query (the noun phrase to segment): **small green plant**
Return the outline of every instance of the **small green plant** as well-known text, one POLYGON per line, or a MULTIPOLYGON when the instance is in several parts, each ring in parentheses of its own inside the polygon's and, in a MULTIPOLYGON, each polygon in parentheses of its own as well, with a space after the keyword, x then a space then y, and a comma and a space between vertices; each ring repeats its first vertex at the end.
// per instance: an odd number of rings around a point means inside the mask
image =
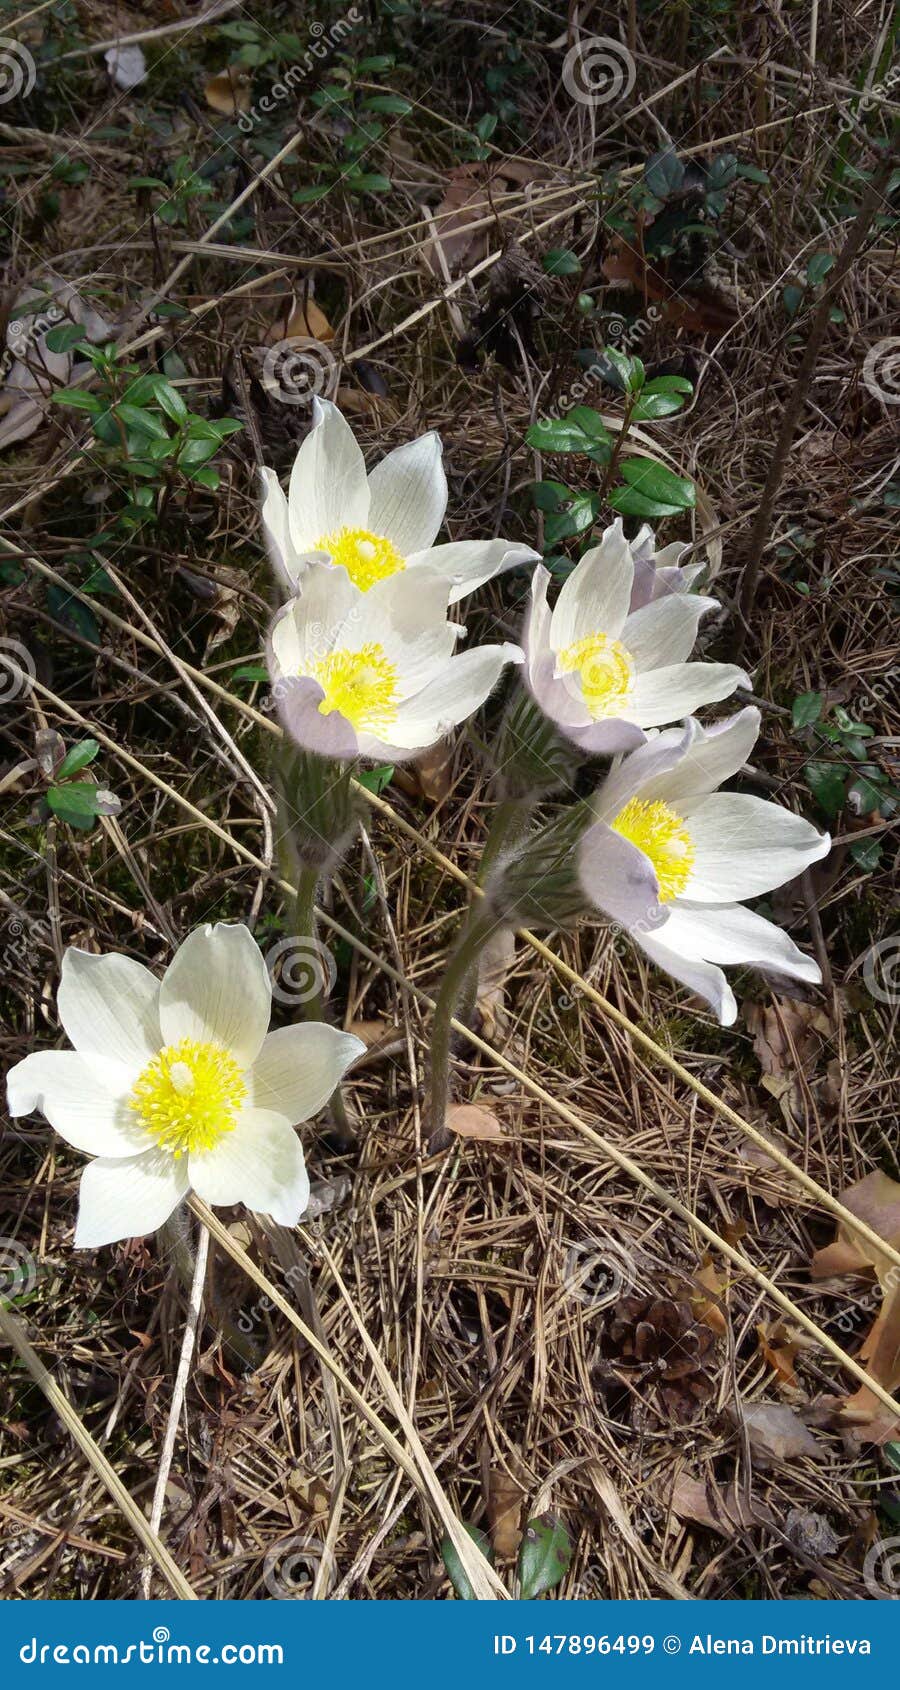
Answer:
MULTIPOLYGON (((528 1520, 523 1533, 516 1563, 517 1595, 522 1600, 533 1600, 545 1594, 560 1584, 568 1569, 573 1551, 570 1535, 564 1524, 553 1513, 546 1513, 528 1520)), ((445 1567, 457 1597, 463 1600, 473 1600, 474 1593, 460 1558, 449 1537, 445 1536, 440 1547, 445 1567)), ((479 1527, 467 1523, 463 1528, 493 1567, 495 1557, 490 1541, 479 1527)))
POLYGON ((99 754, 100 744, 93 738, 84 739, 67 750, 61 736, 53 730, 47 730, 38 749, 38 767, 46 782, 46 788, 32 810, 31 821, 34 825, 45 825, 52 816, 79 831, 90 832, 100 816, 113 816, 119 813, 122 803, 111 791, 87 777, 83 773, 99 754))
MULTIPOLYGON (((896 814, 900 800, 900 790, 890 782, 882 769, 870 760, 869 742, 875 733, 870 725, 852 718, 840 704, 828 705, 822 693, 811 691, 797 696, 793 701, 792 718, 794 728, 817 740, 823 751, 831 750, 831 755, 813 758, 804 766, 804 777, 819 808, 829 822, 834 822, 845 808, 860 817, 876 814, 886 820, 896 814)), ((878 838, 869 835, 851 843, 850 854, 857 866, 865 872, 871 872, 879 866, 883 846, 878 838)))
POLYGON ((235 419, 208 420, 190 412, 180 393, 161 372, 141 373, 135 366, 118 362, 114 343, 97 348, 82 339, 82 331, 69 323, 49 332, 46 342, 51 351, 73 350, 90 362, 98 379, 95 386, 71 386, 54 393, 54 403, 85 413, 91 420, 95 439, 108 469, 125 473, 129 486, 126 503, 115 519, 114 528, 127 533, 160 520, 178 491, 196 485, 215 492, 219 485, 219 471, 210 463, 226 438, 244 426, 235 419))
POLYGON ((154 213, 158 220, 168 225, 186 227, 189 223, 191 206, 197 199, 207 199, 214 193, 213 184, 192 168, 188 154, 182 154, 172 163, 169 181, 153 176, 133 176, 128 183, 130 188, 147 190, 161 196, 153 207, 154 213))
MULTIPOLYGON (((604 503, 619 514, 654 520, 694 508, 696 493, 694 483, 647 456, 622 455, 631 424, 656 420, 678 413, 693 388, 684 376, 666 375, 648 380, 642 360, 607 346, 595 358, 593 373, 617 388, 623 396, 624 409, 618 432, 613 434, 597 411, 586 405, 576 405, 559 417, 541 419, 526 434, 527 443, 547 454, 582 455, 605 471, 598 491, 575 490, 556 480, 543 480, 532 484, 532 500, 545 517, 545 543, 551 548, 593 526, 604 503)), ((568 569, 569 559, 547 559, 549 567, 568 569)))

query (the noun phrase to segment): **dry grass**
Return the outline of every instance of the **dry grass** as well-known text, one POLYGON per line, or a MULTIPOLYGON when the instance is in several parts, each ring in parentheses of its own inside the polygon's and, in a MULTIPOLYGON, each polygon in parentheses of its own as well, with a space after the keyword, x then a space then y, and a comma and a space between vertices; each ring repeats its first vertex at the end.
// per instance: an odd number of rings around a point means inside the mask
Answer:
MULTIPOLYGON (((339 874, 330 899, 336 1017, 394 1028, 349 1087, 361 1143, 339 1154, 326 1129, 304 1131, 321 1214, 292 1235, 226 1214, 231 1233, 333 1358, 342 1384, 220 1243, 213 1245, 198 1345, 163 1513, 162 1540, 196 1595, 255 1599, 286 1591, 370 1599, 444 1596, 440 1515, 409 1421, 458 1517, 494 1528, 504 1507, 558 1513, 576 1544, 562 1597, 869 1595, 861 1570, 891 1473, 880 1452, 841 1428, 827 1400, 855 1385, 800 1318, 855 1355, 877 1305, 859 1282, 810 1282, 809 1258, 835 1227, 825 1208, 664 1062, 671 1057, 833 1196, 874 1168, 898 1171, 891 1046, 897 1009, 864 989, 863 959, 890 932, 894 822, 842 811, 826 865, 773 899, 776 917, 827 962, 828 986, 798 1002, 745 977, 743 1019, 728 1033, 607 930, 589 926, 551 945, 596 990, 593 1000, 520 940, 500 1022, 458 1049, 458 1093, 501 1116, 506 1141, 428 1155, 420 1105, 428 1061, 428 1006, 465 894, 433 850, 473 875, 486 834, 488 768, 473 734, 458 742, 440 803, 395 782, 339 874), (817 1456, 760 1457, 730 1416, 737 1401, 791 1403, 815 1429, 817 1456), (677 1343, 697 1361, 675 1378, 665 1344, 639 1369, 628 1350, 638 1296, 686 1312, 677 1343), (719 1534, 675 1514, 671 1487, 688 1478, 736 1489, 744 1505, 719 1534), (791 1386, 766 1361, 757 1327, 782 1320, 800 1340, 791 1386), (796 1509, 826 1519, 840 1545, 823 1555, 796 1525, 796 1509), (848 849, 865 828, 885 846, 878 868, 864 873, 848 849), (656 1056, 597 1006, 596 993, 655 1040, 656 1056), (728 1249, 764 1275, 799 1313, 792 1319, 728 1249), (709 1233, 723 1241, 710 1300, 709 1233), (759 1057, 781 1038, 773 1084, 759 1057), (638 1182, 596 1139, 639 1166, 638 1182)), ((702 7, 638 22, 638 85, 626 103, 593 111, 567 98, 547 12, 488 3, 423 28, 413 69, 393 77, 424 111, 389 123, 392 194, 293 206, 289 194, 340 141, 327 124, 302 128, 299 177, 272 171, 240 135, 223 146, 201 84, 228 56, 214 26, 160 59, 139 110, 172 119, 167 138, 134 124, 122 146, 98 140, 115 100, 91 59, 69 63, 51 108, 7 109, 11 157, 24 167, 8 200, 7 303, 48 264, 92 297, 129 343, 148 337, 139 310, 150 288, 194 315, 158 321, 138 360, 178 349, 191 408, 242 416, 249 427, 228 447, 220 492, 104 553, 123 591, 91 598, 100 645, 71 616, 86 575, 100 471, 67 413, 0 458, 10 574, 3 590, 4 633, 32 652, 37 685, 3 714, 4 1061, 59 1042, 53 997, 62 948, 118 949, 160 967, 189 928, 208 918, 248 920, 265 947, 292 930, 266 782, 274 739, 233 670, 261 654, 272 592, 259 541, 253 452, 284 468, 303 429, 304 410, 266 399, 250 378, 291 283, 313 278, 361 439, 374 456, 426 426, 441 430, 451 483, 450 532, 535 536, 526 486, 541 471, 522 439, 530 422, 571 386, 584 336, 566 284, 542 287, 534 353, 461 369, 454 348, 489 286, 475 247, 449 298, 421 261, 422 207, 436 208, 459 140, 486 107, 482 74, 519 40, 533 74, 511 84, 520 115, 519 157, 540 160, 532 187, 500 201, 485 240, 594 254, 592 171, 639 168, 665 126, 681 147, 714 152, 725 138, 771 182, 740 189, 720 264, 740 286, 739 321, 723 335, 658 324, 634 347, 647 362, 691 355, 701 374, 688 416, 647 432, 707 493, 696 535, 668 521, 662 538, 695 538, 726 610, 707 643, 724 652, 750 523, 804 338, 780 297, 813 250, 836 250, 852 201, 829 185, 842 147, 839 98, 880 55, 877 18, 858 6, 830 16, 809 69, 807 14, 764 39, 702 7), (152 225, 125 181, 185 152, 196 167, 220 150, 222 207, 250 189, 253 232, 222 235, 232 254, 192 252, 217 214, 193 201, 185 230, 152 225), (96 730, 101 774, 124 808, 87 835, 36 817, 35 732, 50 727, 72 742, 96 730), (91 159, 90 182, 61 188, 55 221, 40 210, 47 167, 62 150, 91 159), (717 47, 716 97, 695 95, 694 66, 717 47), (444 30, 473 71, 462 87, 448 65, 444 30), (690 77, 643 113, 640 99, 690 77)), ((871 761, 896 778, 890 517, 882 496, 896 466, 896 416, 859 379, 866 350, 889 334, 898 276, 894 237, 876 229, 840 298, 786 469, 745 654, 767 708, 753 778, 815 815, 803 772, 814 743, 791 728, 792 698, 817 689, 872 725, 871 761)), ((186 1311, 184 1231, 76 1256, 70 1242, 81 1162, 37 1118, 8 1126, 0 1146, 6 1234, 36 1262, 36 1285, 10 1308, 139 1509, 149 1514, 186 1311)), ((7 1595, 133 1597, 138 1590, 133 1532, 55 1408, 24 1369, 10 1367, 3 1386, 0 1496, 7 1595)), ((82 42, 171 20, 171 6, 116 12, 80 6, 82 42)), ((482 594, 476 625, 516 632, 525 583, 511 577, 482 594)), ((384 18, 359 51, 385 51, 384 18)), ((598 11, 589 27, 618 36, 616 19, 598 11)), ((287 26, 276 5, 259 13, 267 28, 287 26)), ((297 132, 287 104, 281 145, 297 132)))

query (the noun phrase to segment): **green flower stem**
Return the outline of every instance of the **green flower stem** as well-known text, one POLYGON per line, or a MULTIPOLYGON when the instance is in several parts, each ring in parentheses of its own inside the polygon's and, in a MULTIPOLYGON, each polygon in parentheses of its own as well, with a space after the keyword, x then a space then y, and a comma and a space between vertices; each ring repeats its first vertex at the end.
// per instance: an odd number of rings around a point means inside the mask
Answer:
MULTIPOLYGON (((490 873, 504 852, 515 847, 527 831, 536 802, 527 797, 514 797, 502 801, 495 808, 476 876, 476 884, 483 888, 490 873)), ((478 998, 479 970, 477 964, 470 971, 461 994, 460 1018, 468 1025, 471 1021, 478 998)), ((479 900, 468 909, 465 932, 471 928, 479 900)))
POLYGON ((499 924, 493 909, 482 907, 476 912, 472 911, 463 932, 450 958, 436 1001, 431 1033, 431 1103, 430 1122, 432 1135, 442 1131, 450 1098, 450 1061, 453 1017, 458 1003, 471 973, 477 974, 479 952, 499 924))

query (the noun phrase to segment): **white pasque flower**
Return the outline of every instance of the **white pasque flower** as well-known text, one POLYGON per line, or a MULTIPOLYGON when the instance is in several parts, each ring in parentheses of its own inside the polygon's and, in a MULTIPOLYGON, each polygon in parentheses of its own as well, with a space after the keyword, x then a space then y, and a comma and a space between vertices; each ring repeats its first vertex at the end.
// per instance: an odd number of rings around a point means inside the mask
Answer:
POLYGON ((245 925, 216 924, 198 928, 181 944, 161 981, 139 962, 117 953, 98 956, 71 947, 64 953, 57 997, 58 1017, 75 1050, 34 1052, 11 1069, 7 1078, 10 1113, 17 1117, 39 1109, 66 1143, 95 1157, 82 1172, 75 1246, 92 1247, 155 1231, 191 1189, 211 1205, 241 1204, 293 1226, 308 1206, 309 1184, 302 1148, 293 1127, 319 1111, 364 1047, 359 1039, 322 1024, 291 1026, 270 1033, 271 984, 261 952, 245 925))
POLYGON ((323 756, 344 759, 359 756, 400 761, 431 746, 485 702, 507 662, 522 663, 521 648, 511 643, 474 647, 454 656, 460 626, 447 620, 449 582, 429 568, 419 571, 414 594, 409 591, 402 575, 390 575, 365 591, 353 582, 345 569, 318 562, 307 567, 299 594, 281 611, 271 631, 270 660, 274 696, 287 731, 302 746, 323 756))
POLYGON ((754 796, 716 790, 743 767, 759 734, 760 714, 750 706, 723 723, 706 730, 695 720, 661 733, 624 759, 601 786, 591 805, 598 820, 583 834, 578 847, 578 879, 591 902, 621 925, 654 962, 711 1004, 723 1025, 734 1023, 738 1007, 719 964, 752 966, 816 984, 822 979, 819 967, 777 926, 738 902, 762 895, 794 878, 830 851, 830 837, 787 809, 754 796))
POLYGON ((644 730, 677 721, 702 705, 722 700, 750 680, 740 668, 727 663, 688 662, 702 615, 717 606, 717 601, 681 590, 666 591, 663 582, 642 581, 641 591, 660 591, 635 609, 631 608, 635 582, 635 560, 619 519, 603 533, 600 544, 588 550, 563 584, 552 612, 546 595, 551 575, 542 564, 535 569, 525 634, 526 676, 535 701, 560 730, 587 753, 609 755, 634 748, 646 738, 644 730))
POLYGON ((680 559, 691 547, 685 542, 674 542, 657 551, 654 532, 648 524, 643 524, 634 540, 629 542, 634 568, 634 576, 629 611, 633 612, 663 595, 689 591, 694 581, 704 570, 703 561, 680 567, 680 559))
POLYGON ((449 602, 454 603, 501 572, 540 557, 532 548, 503 539, 464 541, 434 545, 448 505, 440 437, 433 431, 388 453, 367 476, 362 452, 342 412, 329 401, 314 397, 312 427, 299 448, 292 471, 287 499, 273 470, 263 468, 264 498, 262 516, 273 565, 294 593, 312 559, 344 567, 356 585, 364 591, 392 575, 435 566, 452 584, 449 602))

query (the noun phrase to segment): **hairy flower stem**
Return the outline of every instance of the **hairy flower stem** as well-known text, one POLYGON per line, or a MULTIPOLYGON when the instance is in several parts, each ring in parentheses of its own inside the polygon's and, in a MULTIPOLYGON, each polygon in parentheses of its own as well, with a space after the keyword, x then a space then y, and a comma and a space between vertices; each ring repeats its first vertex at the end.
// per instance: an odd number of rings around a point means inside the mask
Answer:
MULTIPOLYGON (((316 865, 301 863, 297 871, 294 910, 295 931, 298 940, 309 940, 309 964, 312 977, 312 991, 303 995, 302 1010, 306 1020, 320 1022, 328 1020, 321 984, 321 975, 317 972, 316 959, 318 955, 316 932, 316 894, 319 886, 320 872, 316 865)), ((350 1148, 356 1138, 340 1085, 332 1094, 327 1107, 340 1139, 350 1148)))
MULTIPOLYGON (((527 831, 536 802, 526 796, 506 798, 496 806, 489 829, 476 876, 476 884, 483 887, 493 869, 504 853, 515 848, 527 831)), ((459 1017, 468 1025, 471 1021, 478 998, 479 969, 476 963, 470 970, 461 995, 459 1017)), ((475 909, 484 901, 477 899, 469 908, 463 933, 470 931, 475 918, 475 909)))
POLYGON ((442 1133, 450 1096, 450 1064, 453 1018, 470 973, 477 975, 478 957, 482 948, 499 924, 494 910, 482 906, 472 913, 456 946, 450 957, 436 1001, 431 1033, 431 1098, 430 1121, 432 1135, 442 1133))

